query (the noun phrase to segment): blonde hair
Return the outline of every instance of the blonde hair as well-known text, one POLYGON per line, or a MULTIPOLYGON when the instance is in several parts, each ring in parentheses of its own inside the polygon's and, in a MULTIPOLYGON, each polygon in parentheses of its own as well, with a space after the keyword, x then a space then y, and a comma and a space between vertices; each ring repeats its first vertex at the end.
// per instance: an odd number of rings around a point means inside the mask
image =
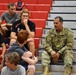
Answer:
POLYGON ((23 13, 28 13, 28 17, 30 17, 30 13, 29 13, 28 9, 25 9, 20 12, 20 17, 21 17, 23 13))

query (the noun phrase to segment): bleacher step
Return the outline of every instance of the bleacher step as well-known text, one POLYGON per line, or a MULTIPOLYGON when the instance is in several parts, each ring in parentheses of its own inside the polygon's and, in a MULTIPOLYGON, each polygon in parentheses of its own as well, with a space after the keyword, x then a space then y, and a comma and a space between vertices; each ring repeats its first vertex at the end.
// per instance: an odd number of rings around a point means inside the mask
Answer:
MULTIPOLYGON (((50 70, 50 71, 55 72, 64 72, 64 65, 51 65, 50 70)), ((36 64, 36 71, 37 71, 39 72, 43 70, 42 65, 43 64, 36 64)), ((72 73, 76 73, 76 63, 74 64, 73 65, 72 73)))
MULTIPOLYGON (((72 29, 76 29, 76 22, 69 21, 68 23, 68 21, 64 21, 63 23, 63 27, 67 27, 72 29)), ((54 26, 53 21, 46 21, 46 28, 54 28, 54 26)))
POLYGON ((66 6, 71 5, 76 5, 76 0, 65 0, 67 1, 63 0, 54 0, 53 2, 53 6, 56 5, 56 6, 59 5, 64 6, 62 5, 66 6))
MULTIPOLYGON (((64 72, 51 72, 51 74, 49 75, 64 75, 64 72)), ((35 72, 35 75, 40 75, 44 72, 35 72)), ((76 73, 71 73, 71 75, 76 75, 76 73)))
POLYGON ((50 13, 48 19, 49 20, 55 20, 53 19, 57 16, 59 16, 63 17, 64 20, 76 20, 76 14, 57 14, 53 13, 55 14, 50 13))
POLYGON ((76 13, 76 9, 75 11, 76 7, 76 6, 69 6, 65 7, 64 5, 64 7, 60 6, 53 6, 51 9, 53 10, 50 10, 50 13, 54 12, 54 13, 58 12, 56 13, 68 13, 66 12, 71 13, 76 13))

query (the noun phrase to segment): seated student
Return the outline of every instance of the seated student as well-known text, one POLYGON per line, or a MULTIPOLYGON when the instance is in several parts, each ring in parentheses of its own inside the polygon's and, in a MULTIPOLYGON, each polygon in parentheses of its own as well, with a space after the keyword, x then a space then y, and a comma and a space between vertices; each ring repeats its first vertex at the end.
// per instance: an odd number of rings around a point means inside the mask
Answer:
MULTIPOLYGON (((29 36, 29 35, 28 31, 24 30, 22 30, 18 32, 17 37, 17 42, 13 43, 8 50, 7 54, 8 53, 14 52, 18 52, 21 58, 20 63, 23 67, 24 66, 27 71, 27 75, 34 75, 35 69, 35 65, 38 60, 37 59, 32 53, 33 52, 28 51, 25 47, 24 44, 27 43, 28 40, 27 40, 29 36)), ((33 41, 31 38, 29 41, 33 41)))
POLYGON ((6 50, 6 47, 4 42, 4 38, 2 34, 1 33, 0 31, 0 47, 2 47, 2 52, 0 56, 0 58, 3 58, 6 50))
POLYGON ((9 3, 8 6, 8 10, 6 12, 2 13, 1 17, 0 18, 0 24, 2 31, 3 35, 6 39, 5 40, 5 44, 8 44, 5 46, 9 45, 10 41, 10 37, 11 29, 13 22, 18 20, 20 17, 18 13, 16 11, 16 7, 14 3, 9 3), (2 24, 3 21, 4 21, 6 22, 2 24))
POLYGON ((17 11, 21 11, 23 9, 24 3, 22 0, 17 0, 19 1, 15 3, 16 5, 16 9, 17 11))
MULTIPOLYGON (((28 39, 32 39, 30 38, 34 39, 35 32, 36 30, 35 31, 36 27, 35 23, 29 20, 30 14, 28 10, 26 8, 24 11, 23 9, 20 13, 20 20, 14 22, 12 26, 12 29, 10 37, 10 45, 12 45, 15 41, 16 43, 17 37, 17 33, 21 30, 27 30, 29 34, 29 35, 28 39)), ((28 41, 25 45, 26 48, 34 54, 35 52, 35 46, 33 45, 34 43, 34 41, 30 41, 32 42, 28 41)))
POLYGON ((2 60, 6 51, 6 46, 4 42, 4 38, 1 31, 1 27, 0 29, 0 47, 2 47, 2 52, 0 52, 0 71, 1 71, 3 63, 2 64, 2 60))
POLYGON ((9 53, 5 55, 5 59, 6 63, 5 61, 6 66, 2 68, 1 75, 26 75, 25 68, 23 66, 19 65, 18 64, 20 60, 20 57, 18 53, 16 52, 11 52, 13 53, 9 53))

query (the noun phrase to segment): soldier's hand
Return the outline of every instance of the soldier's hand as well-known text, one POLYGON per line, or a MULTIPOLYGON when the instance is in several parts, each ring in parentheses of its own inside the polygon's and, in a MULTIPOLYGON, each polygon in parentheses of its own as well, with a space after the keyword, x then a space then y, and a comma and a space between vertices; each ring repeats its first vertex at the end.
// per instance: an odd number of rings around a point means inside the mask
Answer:
POLYGON ((58 61, 57 57, 53 57, 52 59, 54 63, 57 63, 58 61))
POLYGON ((57 52, 56 55, 57 59, 59 59, 60 54, 57 52))
POLYGON ((56 63, 57 63, 60 55, 59 53, 56 53, 56 57, 53 57, 53 62, 56 63))
POLYGON ((51 55, 52 57, 56 57, 56 52, 55 51, 51 51, 51 55))

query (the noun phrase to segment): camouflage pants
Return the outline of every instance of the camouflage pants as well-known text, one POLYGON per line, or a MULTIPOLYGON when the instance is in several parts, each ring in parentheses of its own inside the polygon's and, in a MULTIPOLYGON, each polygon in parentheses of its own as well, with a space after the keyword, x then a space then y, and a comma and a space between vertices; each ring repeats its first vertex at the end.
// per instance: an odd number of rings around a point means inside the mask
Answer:
MULTIPOLYGON (((68 67, 72 67, 73 59, 73 51, 71 50, 67 50, 60 56, 63 58, 64 62, 64 66, 65 68, 68 67)), ((50 65, 52 58, 50 54, 48 52, 44 51, 42 54, 42 65, 45 66, 50 66, 50 65)))

